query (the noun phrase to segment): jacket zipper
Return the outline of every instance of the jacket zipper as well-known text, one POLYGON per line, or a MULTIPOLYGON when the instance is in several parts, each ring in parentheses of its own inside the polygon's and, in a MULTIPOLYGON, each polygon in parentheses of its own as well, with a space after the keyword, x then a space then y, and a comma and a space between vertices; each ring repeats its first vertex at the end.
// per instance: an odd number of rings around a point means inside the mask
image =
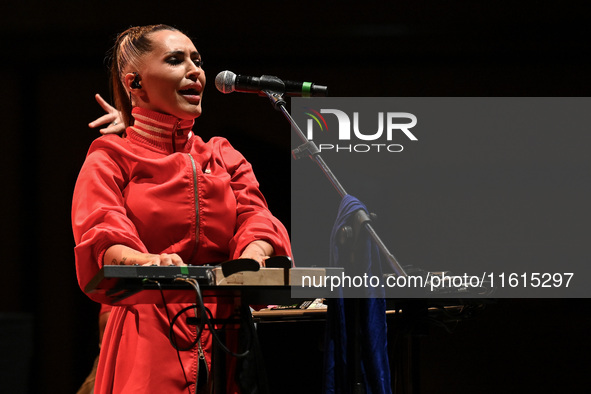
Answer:
MULTIPOLYGON (((201 338, 198 342, 198 352, 199 356, 198 365, 198 374, 199 372, 199 364, 202 364, 204 367, 205 375, 204 380, 205 378, 204 384, 207 386, 209 379, 209 369, 205 356, 201 342, 201 338)), ((203 377, 198 376, 198 380, 201 380, 203 377)), ((196 389, 197 391, 197 386, 196 389)))
MULTIPOLYGON (((197 367, 197 377, 196 382, 195 393, 202 392, 204 385, 207 386, 209 379, 209 368, 205 356, 202 343, 205 325, 201 325, 197 324, 195 327, 195 334, 199 337, 197 341, 197 350, 198 354, 197 367), (204 376, 201 376, 203 371, 204 376)), ((194 314, 196 318, 199 316, 198 308, 196 304, 194 304, 194 314)))
POLYGON ((194 159, 190 153, 187 153, 190 160, 192 168, 193 180, 193 184, 195 204, 195 212, 196 216, 195 225, 195 242, 194 249, 192 253, 191 257, 188 263, 190 264, 193 260, 193 259, 196 254, 198 246, 199 236, 199 201, 197 177, 197 171, 196 164, 194 159))

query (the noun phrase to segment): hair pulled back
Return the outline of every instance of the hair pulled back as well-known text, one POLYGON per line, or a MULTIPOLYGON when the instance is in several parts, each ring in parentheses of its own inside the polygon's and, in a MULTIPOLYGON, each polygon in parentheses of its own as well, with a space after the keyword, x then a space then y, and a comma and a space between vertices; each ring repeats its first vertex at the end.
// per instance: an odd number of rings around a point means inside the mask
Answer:
POLYGON ((111 87, 115 106, 120 112, 126 126, 131 125, 132 119, 131 113, 132 109, 131 98, 124 84, 124 77, 128 72, 132 72, 138 69, 141 56, 152 50, 152 42, 149 37, 150 34, 161 30, 180 31, 168 25, 160 24, 152 25, 131 27, 118 35, 113 48, 110 71, 111 73, 111 87))

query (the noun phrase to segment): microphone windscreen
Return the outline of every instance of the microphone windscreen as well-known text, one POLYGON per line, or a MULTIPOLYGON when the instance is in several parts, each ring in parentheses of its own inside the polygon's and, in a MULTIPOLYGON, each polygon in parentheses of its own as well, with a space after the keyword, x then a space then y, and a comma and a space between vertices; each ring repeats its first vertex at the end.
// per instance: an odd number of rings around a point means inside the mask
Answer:
POLYGON ((236 74, 228 70, 220 72, 215 79, 215 85, 218 90, 223 93, 232 93, 235 89, 236 74))

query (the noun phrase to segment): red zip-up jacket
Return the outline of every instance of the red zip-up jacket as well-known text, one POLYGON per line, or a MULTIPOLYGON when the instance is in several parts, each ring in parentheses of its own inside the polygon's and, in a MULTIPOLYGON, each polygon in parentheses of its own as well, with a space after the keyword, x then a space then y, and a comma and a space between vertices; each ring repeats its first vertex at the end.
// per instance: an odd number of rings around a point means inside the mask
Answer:
MULTIPOLYGON (((133 109, 134 125, 127 128, 125 138, 109 135, 98 138, 91 146, 78 178, 73 196, 72 217, 78 282, 82 290, 104 264, 104 253, 111 245, 122 244, 145 253, 177 253, 185 263, 194 265, 213 264, 239 257, 245 247, 254 240, 265 240, 273 246, 276 255, 292 255, 287 230, 270 212, 249 163, 226 139, 215 137, 206 143, 191 131, 194 122, 138 108, 133 109)), ((168 339, 169 325, 165 309, 154 305, 137 305, 128 307, 114 307, 104 334, 94 393, 165 393, 186 392, 187 384, 176 353, 168 339)), ((189 383, 195 382, 200 353, 211 367, 211 340, 209 331, 202 334, 200 346, 181 353, 182 364, 189 383)), ((196 335, 196 328, 186 324, 185 319, 178 319, 174 329, 180 345, 191 343, 196 335)), ((218 317, 231 311, 233 306, 208 305, 218 317)), ((168 304, 168 312, 171 317, 187 304, 168 304)))

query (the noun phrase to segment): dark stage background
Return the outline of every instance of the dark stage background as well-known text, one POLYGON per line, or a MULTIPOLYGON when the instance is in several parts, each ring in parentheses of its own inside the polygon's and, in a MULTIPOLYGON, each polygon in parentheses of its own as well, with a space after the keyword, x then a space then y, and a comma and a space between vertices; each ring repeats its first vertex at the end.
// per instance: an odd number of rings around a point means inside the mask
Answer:
MULTIPOLYGON (((88 146, 98 133, 88 129, 87 123, 102 113, 92 96, 97 92, 108 98, 106 54, 117 32, 136 24, 169 23, 189 32, 203 56, 208 77, 202 118, 197 121, 195 132, 204 136, 225 135, 252 162, 272 211, 290 227, 290 131, 280 114, 272 110, 266 99, 241 94, 223 95, 215 90, 213 81, 218 72, 227 69, 240 74, 255 75, 268 74, 295 80, 306 80, 328 85, 333 96, 590 96, 588 12, 564 2, 528 1, 471 2, 467 1, 361 2, 218 2, 214 5, 196 1, 159 2, 79 1, 42 2, 22 0, 0 4, 0 78, 3 127, 1 149, 2 184, 0 232, 3 251, 0 320, 0 392, 73 393, 89 371, 97 351, 97 306, 80 291, 76 281, 70 220, 70 206, 73 187, 88 146)), ((424 393, 459 393, 584 392, 588 390, 589 309, 587 300, 501 300, 480 317, 460 325, 452 335, 433 327, 421 340, 421 385, 424 393)), ((297 346, 283 357, 283 371, 297 370, 302 363, 309 365, 309 392, 316 392, 319 373, 297 346)), ((285 341, 285 332, 293 334, 288 348, 317 334, 280 327, 265 333, 285 341)), ((319 221, 333 220, 331 205, 319 221)))

